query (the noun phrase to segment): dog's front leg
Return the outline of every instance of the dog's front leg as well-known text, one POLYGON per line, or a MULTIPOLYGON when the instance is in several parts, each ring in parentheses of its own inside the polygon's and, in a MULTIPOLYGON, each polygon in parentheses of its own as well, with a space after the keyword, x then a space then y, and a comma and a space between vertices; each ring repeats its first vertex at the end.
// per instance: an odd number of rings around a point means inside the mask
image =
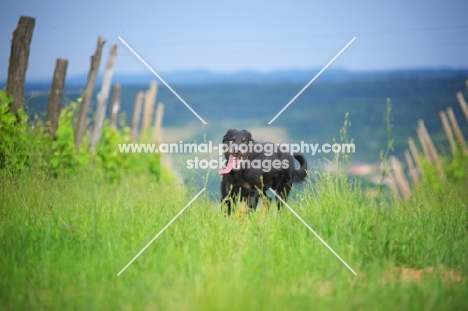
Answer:
POLYGON ((254 209, 255 211, 258 204, 259 196, 258 191, 254 190, 251 190, 247 199, 247 203, 250 210, 254 209))
POLYGON ((232 198, 233 200, 232 191, 232 185, 230 188, 229 184, 231 184, 224 178, 222 179, 221 188, 221 195, 222 193, 221 200, 221 209, 223 209, 223 207, 226 207, 226 214, 228 217, 231 213, 232 211, 232 198))
POLYGON ((231 198, 225 198, 222 202, 222 206, 225 207, 226 215, 226 216, 230 216, 231 215, 232 207, 232 203, 230 199, 231 198))

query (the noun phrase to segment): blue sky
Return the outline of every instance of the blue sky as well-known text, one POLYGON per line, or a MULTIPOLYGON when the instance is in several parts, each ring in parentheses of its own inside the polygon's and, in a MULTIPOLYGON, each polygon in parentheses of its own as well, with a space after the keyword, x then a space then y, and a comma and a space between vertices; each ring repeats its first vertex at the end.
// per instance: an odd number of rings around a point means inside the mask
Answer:
POLYGON ((111 44, 117 43, 119 47, 115 70, 118 73, 149 73, 145 66, 118 40, 118 35, 124 39, 158 72, 174 70, 203 69, 220 71, 294 69, 320 69, 344 46, 356 35, 356 41, 329 67, 357 70, 401 69, 406 68, 468 68, 468 1, 423 1, 419 0, 407 1, 278 1, 153 1, 147 0, 137 1, 85 1, 15 0, 2 5, 0 13, 1 26, 0 37, 0 82, 6 79, 12 34, 21 15, 36 17, 27 78, 52 78, 56 58, 69 59, 68 75, 87 74, 91 56, 94 52, 98 35, 102 35, 107 40, 103 56, 102 67, 105 62, 111 44))

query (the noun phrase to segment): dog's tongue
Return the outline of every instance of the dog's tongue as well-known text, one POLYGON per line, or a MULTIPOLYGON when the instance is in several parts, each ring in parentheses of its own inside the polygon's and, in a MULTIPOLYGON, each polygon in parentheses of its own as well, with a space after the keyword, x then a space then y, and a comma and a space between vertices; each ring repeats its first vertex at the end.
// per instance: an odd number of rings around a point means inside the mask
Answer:
POLYGON ((228 161, 226 168, 222 169, 218 171, 219 175, 225 174, 229 173, 232 169, 234 165, 237 161, 236 157, 235 157, 232 155, 230 155, 228 161))

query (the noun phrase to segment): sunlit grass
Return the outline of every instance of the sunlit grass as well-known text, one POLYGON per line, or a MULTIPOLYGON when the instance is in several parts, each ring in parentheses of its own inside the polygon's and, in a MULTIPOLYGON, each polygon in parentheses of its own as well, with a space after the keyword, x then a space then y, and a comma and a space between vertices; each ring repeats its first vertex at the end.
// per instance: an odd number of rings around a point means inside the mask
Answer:
POLYGON ((344 176, 320 175, 290 202, 291 207, 357 272, 356 277, 286 209, 278 213, 273 207, 265 218, 258 211, 247 217, 224 217, 217 203, 209 200, 210 194, 204 193, 131 265, 120 276, 116 275, 180 210, 200 189, 177 185, 171 182, 159 182, 143 176, 127 178, 109 185, 97 171, 80 176, 54 179, 28 175, 13 178, 3 175, 0 190, 0 305, 7 310, 64 310, 69 309, 92 310, 249 310, 374 309, 459 310, 467 306, 468 242, 468 198, 464 189, 451 186, 437 193, 420 188, 408 202, 377 201, 364 197, 359 183, 349 182, 344 176))

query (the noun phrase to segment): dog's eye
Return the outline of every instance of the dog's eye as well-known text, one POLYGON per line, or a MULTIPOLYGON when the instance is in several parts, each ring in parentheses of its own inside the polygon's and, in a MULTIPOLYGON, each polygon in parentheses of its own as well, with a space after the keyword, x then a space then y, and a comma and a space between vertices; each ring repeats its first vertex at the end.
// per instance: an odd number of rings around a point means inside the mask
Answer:
POLYGON ((232 141, 235 141, 236 140, 235 137, 232 137, 232 141))
POLYGON ((245 142, 246 140, 246 138, 244 136, 242 139, 242 142, 245 142))

